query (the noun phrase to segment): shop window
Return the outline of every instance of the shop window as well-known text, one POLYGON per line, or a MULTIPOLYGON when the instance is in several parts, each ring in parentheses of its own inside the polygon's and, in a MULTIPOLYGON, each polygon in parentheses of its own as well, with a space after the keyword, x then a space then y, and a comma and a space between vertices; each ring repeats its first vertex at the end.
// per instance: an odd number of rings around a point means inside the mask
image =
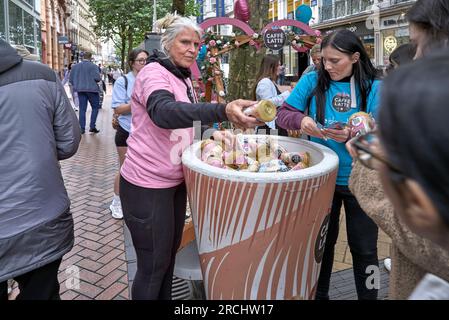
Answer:
POLYGON ((36 12, 40 13, 41 11, 41 0, 35 0, 34 4, 34 8, 36 12))
POLYGON ((383 62, 384 66, 389 64, 389 56, 393 50, 401 45, 409 42, 409 31, 408 27, 400 27, 402 28, 391 29, 382 31, 382 42, 383 62))
POLYGON ((26 12, 24 11, 24 38, 24 45, 34 47, 35 40, 34 37, 34 17, 26 12))
POLYGON ((23 22, 22 9, 10 1, 9 4, 9 30, 10 42, 13 44, 24 44, 24 29, 23 22))

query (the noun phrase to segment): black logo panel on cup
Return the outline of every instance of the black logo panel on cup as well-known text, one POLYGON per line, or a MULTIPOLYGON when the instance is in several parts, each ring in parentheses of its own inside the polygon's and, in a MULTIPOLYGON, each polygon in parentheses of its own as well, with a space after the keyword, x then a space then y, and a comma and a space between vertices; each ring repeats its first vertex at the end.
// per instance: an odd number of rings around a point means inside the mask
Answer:
POLYGON ((329 213, 325 218, 320 228, 320 230, 316 239, 315 246, 315 260, 317 263, 321 263, 323 257, 326 239, 326 238, 328 231, 330 217, 329 213))

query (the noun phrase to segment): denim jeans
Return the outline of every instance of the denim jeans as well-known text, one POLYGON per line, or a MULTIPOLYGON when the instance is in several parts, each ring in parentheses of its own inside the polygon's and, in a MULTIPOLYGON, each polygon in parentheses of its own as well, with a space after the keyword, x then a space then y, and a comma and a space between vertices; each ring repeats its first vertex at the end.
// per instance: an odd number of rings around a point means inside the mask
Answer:
POLYGON ((78 92, 79 106, 79 121, 81 130, 85 130, 86 120, 87 103, 89 102, 92 108, 92 112, 90 120, 90 129, 96 128, 96 120, 98 115, 99 105, 99 92, 78 92))
POLYGON ((339 230, 339 220, 342 204, 344 204, 345 209, 347 236, 349 246, 353 260, 353 269, 357 294, 359 300, 377 300, 378 289, 369 289, 365 281, 372 274, 367 271, 367 267, 372 265, 378 266, 377 246, 378 232, 378 227, 366 214, 360 206, 357 200, 352 194, 347 186, 336 185, 330 216, 329 226, 317 289, 316 299, 320 299, 325 300, 329 299, 329 288, 334 258, 334 252, 339 230))

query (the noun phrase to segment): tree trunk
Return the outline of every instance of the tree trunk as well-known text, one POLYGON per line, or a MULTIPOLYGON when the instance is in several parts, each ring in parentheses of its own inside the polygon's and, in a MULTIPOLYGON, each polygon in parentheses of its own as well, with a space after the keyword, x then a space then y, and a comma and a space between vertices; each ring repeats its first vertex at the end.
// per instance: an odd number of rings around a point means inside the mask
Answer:
POLYGON ((173 0, 172 11, 173 12, 177 12, 178 15, 184 16, 185 12, 185 0, 173 0))
MULTIPOLYGON (((260 68, 261 61, 265 54, 266 50, 262 43, 261 49, 257 53, 255 47, 247 45, 243 48, 236 49, 231 52, 229 82, 227 100, 230 101, 241 98, 252 100, 255 83, 255 78, 260 68)), ((268 14, 269 0, 248 0, 250 9, 251 17, 249 24, 254 31, 259 34, 265 25, 269 23, 268 14)), ((239 30, 234 27, 234 33, 239 34, 239 30)))
MULTIPOLYGON (((128 52, 127 57, 129 54, 133 49, 133 30, 128 28, 127 50, 127 54, 128 52)), ((125 69, 123 69, 126 73, 130 71, 129 69, 128 71, 129 66, 127 63, 126 67, 126 71, 125 69)))
POLYGON ((121 37, 121 50, 120 48, 121 56, 121 68, 123 71, 125 67, 126 49, 126 36, 124 35, 122 36, 121 37))
POLYGON ((120 28, 120 32, 119 34, 121 41, 121 46, 120 50, 121 58, 121 68, 123 71, 125 66, 126 50, 126 43, 127 37, 126 28, 127 27, 122 25, 120 28))

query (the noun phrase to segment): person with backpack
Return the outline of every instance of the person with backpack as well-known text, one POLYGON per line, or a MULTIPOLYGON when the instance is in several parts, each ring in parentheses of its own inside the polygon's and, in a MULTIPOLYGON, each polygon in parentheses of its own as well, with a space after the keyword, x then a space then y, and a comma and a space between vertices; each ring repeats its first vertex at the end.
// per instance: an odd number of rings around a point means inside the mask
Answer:
MULTIPOLYGON (((127 145, 126 141, 129 135, 131 128, 131 106, 130 104, 135 78, 139 72, 145 65, 149 55, 148 52, 142 49, 133 49, 128 56, 128 63, 131 70, 129 73, 117 79, 113 88, 112 97, 112 104, 111 106, 114 111, 113 120, 113 126, 116 130, 115 141, 119 158, 120 168, 124 161, 127 149, 127 145)), ((117 172, 114 183, 114 196, 110 208, 113 218, 122 220, 123 216, 119 193, 119 172, 117 172)))

